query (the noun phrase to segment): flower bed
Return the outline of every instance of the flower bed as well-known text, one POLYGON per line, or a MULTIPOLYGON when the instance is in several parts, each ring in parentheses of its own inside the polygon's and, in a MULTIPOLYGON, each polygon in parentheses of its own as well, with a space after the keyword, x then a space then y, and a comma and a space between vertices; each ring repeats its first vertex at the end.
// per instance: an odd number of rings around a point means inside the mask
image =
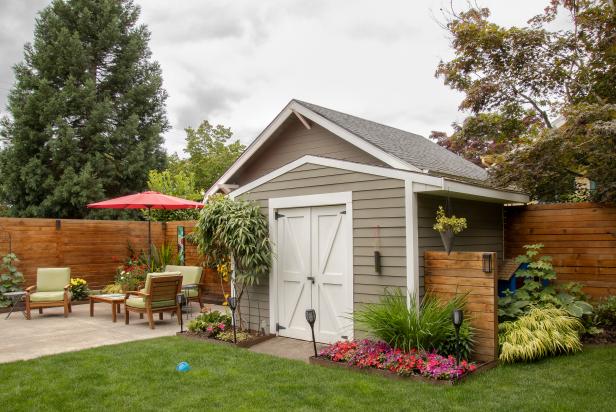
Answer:
POLYGON ((479 365, 464 360, 458 365, 454 356, 443 356, 433 353, 418 351, 404 352, 398 349, 391 348, 387 343, 365 339, 358 341, 340 341, 326 347, 320 351, 318 358, 312 358, 312 363, 324 364, 331 363, 359 369, 380 371, 390 375, 405 377, 419 377, 423 380, 436 381, 447 383, 453 383, 476 371, 479 365))
POLYGON ((237 330, 235 335, 237 343, 234 343, 234 336, 231 321, 231 317, 218 311, 203 313, 193 320, 188 325, 188 331, 177 334, 184 337, 209 341, 213 343, 218 343, 234 345, 240 347, 249 347, 268 339, 275 335, 261 335, 251 332, 237 330))

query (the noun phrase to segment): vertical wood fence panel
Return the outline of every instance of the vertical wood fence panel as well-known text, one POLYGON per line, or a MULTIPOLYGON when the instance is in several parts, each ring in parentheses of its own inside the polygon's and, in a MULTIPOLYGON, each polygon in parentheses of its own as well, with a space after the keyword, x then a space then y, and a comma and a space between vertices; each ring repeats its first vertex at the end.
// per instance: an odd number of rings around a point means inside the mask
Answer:
POLYGON ((446 252, 436 251, 425 251, 425 280, 426 290, 430 293, 436 294, 439 298, 448 300, 457 295, 468 294, 465 316, 475 330, 475 337, 474 356, 477 360, 488 361, 496 359, 498 355, 497 286, 496 252, 487 252, 492 258, 492 271, 484 274, 482 260, 484 252, 453 252, 448 256, 446 252))
POLYGON ((562 203, 558 204, 550 204, 507 207, 505 215, 505 252, 508 259, 524 253, 523 245, 539 243, 544 245, 543 253, 552 256, 559 282, 575 281, 584 284, 586 293, 596 298, 609 295, 616 295, 616 207, 607 207, 591 203, 562 203))

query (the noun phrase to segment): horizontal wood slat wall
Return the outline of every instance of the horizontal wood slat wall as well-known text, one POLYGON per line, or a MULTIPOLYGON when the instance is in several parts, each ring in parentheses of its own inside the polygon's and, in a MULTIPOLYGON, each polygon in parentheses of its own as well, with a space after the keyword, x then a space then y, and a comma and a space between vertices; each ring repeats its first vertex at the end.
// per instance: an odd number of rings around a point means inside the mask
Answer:
POLYGON ((485 361, 490 361, 496 359, 498 355, 497 287, 496 252, 453 252, 448 256, 446 252, 436 251, 425 251, 425 286, 427 292, 435 294, 440 298, 449 300, 456 295, 468 293, 468 303, 465 309, 465 321, 469 321, 475 332, 474 359, 485 361), (490 253, 492 260, 492 272, 488 273, 483 272, 482 258, 484 253, 490 253))
MULTIPOLYGON (((129 241, 136 251, 147 249, 148 225, 143 221, 118 221, 59 219, 0 218, 0 256, 5 255, 8 251, 10 233, 12 251, 19 257, 18 269, 23 272, 28 286, 35 284, 37 267, 70 267, 72 277, 80 277, 85 279, 92 289, 99 289, 113 281, 119 261, 127 257, 127 246, 129 241)), ((155 245, 160 245, 164 241, 173 245, 177 244, 177 227, 181 225, 185 227, 185 234, 191 233, 196 222, 191 222, 152 222, 152 240, 155 245)), ((224 298, 218 276, 214 271, 206 269, 206 300, 218 303, 224 298)), ((186 265, 200 265, 202 260, 193 244, 186 242, 186 265)), ((224 288, 228 292, 228 284, 224 288)))
POLYGON ((591 203, 550 204, 507 207, 505 217, 505 243, 506 257, 511 258, 524 253, 523 245, 539 243, 544 245, 543 253, 552 256, 559 282, 577 281, 584 284, 586 293, 595 298, 616 294, 616 207, 607 207, 591 203))

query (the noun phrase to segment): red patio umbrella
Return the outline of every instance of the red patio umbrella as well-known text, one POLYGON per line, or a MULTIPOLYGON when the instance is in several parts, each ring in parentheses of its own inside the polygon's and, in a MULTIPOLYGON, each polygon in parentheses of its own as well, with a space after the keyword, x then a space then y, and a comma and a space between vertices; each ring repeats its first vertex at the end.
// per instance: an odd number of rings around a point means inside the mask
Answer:
POLYGON ((149 218, 149 213, 150 209, 165 209, 169 210, 180 209, 203 208, 203 204, 198 202, 167 195, 153 191, 148 191, 140 193, 119 197, 99 202, 88 204, 88 208, 130 209, 148 209, 148 251, 149 265, 151 268, 151 222, 149 218))

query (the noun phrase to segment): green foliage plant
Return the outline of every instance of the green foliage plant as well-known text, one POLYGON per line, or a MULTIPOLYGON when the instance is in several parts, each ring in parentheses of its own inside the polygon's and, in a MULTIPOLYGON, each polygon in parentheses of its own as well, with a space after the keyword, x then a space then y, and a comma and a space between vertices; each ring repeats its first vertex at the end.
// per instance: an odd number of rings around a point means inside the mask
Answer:
POLYGON ((593 318, 593 322, 596 326, 604 328, 612 329, 616 329, 616 296, 609 296, 602 299, 596 304, 593 318))
POLYGON ((10 305, 10 300, 3 298, 2 294, 10 292, 21 291, 25 280, 23 274, 17 269, 16 264, 19 260, 13 252, 3 256, 0 266, 0 307, 4 307, 10 305))
MULTIPOLYGON (((183 170, 174 171, 167 169, 162 171, 150 170, 148 177, 148 186, 149 190, 194 201, 200 201, 204 198, 202 192, 197 189, 195 180, 194 173, 183 170)), ((175 210, 153 209, 142 211, 144 218, 154 221, 174 221, 197 220, 199 213, 199 209, 179 209, 175 210)))
POLYGON ((514 292, 507 290, 504 297, 499 298, 499 321, 514 320, 526 314, 535 307, 552 307, 561 308, 574 317, 581 318, 592 314, 593 308, 588 299, 583 293, 580 284, 571 282, 563 285, 554 285, 557 276, 551 261, 551 256, 541 255, 542 244, 524 245, 526 253, 517 257, 516 262, 520 264, 525 264, 526 268, 520 269, 514 274, 524 279, 524 284, 514 292), (547 281, 551 283, 543 285, 547 281))
POLYGON ((467 228, 467 222, 466 218, 459 218, 454 215, 447 217, 445 211, 442 206, 439 206, 437 211, 436 220, 435 224, 433 225, 433 229, 441 233, 451 230, 454 235, 460 233, 467 228))
MULTIPOLYGON (((451 319, 453 310, 464 307, 467 299, 465 295, 459 295, 444 303, 432 294, 426 294, 420 302, 413 294, 409 298, 410 304, 407 304, 407 296, 398 288, 387 289, 378 304, 367 304, 353 314, 353 319, 360 325, 366 327, 369 333, 387 343, 391 346, 408 352, 413 349, 431 351, 450 351, 453 345, 451 340, 454 336, 454 330, 451 319)), ((468 327, 468 320, 461 335, 464 340, 465 354, 468 359, 472 346, 473 331, 468 327)))
POLYGON ((234 200, 221 195, 215 195, 210 197, 202 210, 194 231, 191 235, 191 239, 196 242, 200 254, 207 257, 214 262, 226 262, 231 255, 234 266, 234 276, 232 280, 237 292, 236 296, 240 301, 247 287, 259 284, 262 279, 266 279, 269 275, 272 262, 272 251, 267 220, 261 212, 258 203, 240 200, 234 200))
POLYGON ((151 245, 152 267, 151 272, 162 272, 167 265, 176 264, 177 262, 177 256, 175 255, 173 245, 164 243, 157 247, 153 244, 151 245))
POLYGON ((572 316, 565 310, 553 307, 534 307, 524 315, 513 321, 504 322, 499 324, 499 337, 500 351, 499 360, 508 363, 534 361, 538 359, 563 353, 569 353, 580 351, 582 347, 579 334, 583 327, 579 319, 572 316))
POLYGON ((126 211, 100 211, 84 207, 90 202, 141 191, 145 188, 149 170, 164 168, 166 158, 163 135, 169 127, 165 107, 167 95, 162 86, 162 73, 149 48, 150 32, 140 20, 140 7, 131 0, 54 0, 38 14, 34 26, 33 41, 24 46, 24 61, 14 66, 15 83, 8 95, 7 109, 10 115, 3 119, 0 129, 0 204, 9 205, 10 216, 69 218, 126 216, 126 211))

